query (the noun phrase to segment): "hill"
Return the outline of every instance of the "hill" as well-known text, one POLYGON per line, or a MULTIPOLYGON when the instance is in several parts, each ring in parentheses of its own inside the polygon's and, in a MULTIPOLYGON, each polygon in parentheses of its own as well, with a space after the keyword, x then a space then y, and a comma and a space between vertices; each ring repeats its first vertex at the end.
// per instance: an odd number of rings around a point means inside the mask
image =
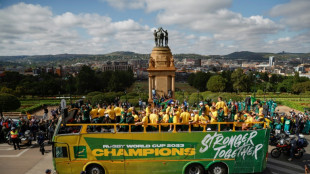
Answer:
POLYGON ((249 61, 254 60, 264 60, 266 59, 262 56, 267 53, 257 53, 246 51, 242 51, 240 52, 236 52, 229 54, 225 56, 223 56, 227 59, 234 59, 249 60, 249 61))

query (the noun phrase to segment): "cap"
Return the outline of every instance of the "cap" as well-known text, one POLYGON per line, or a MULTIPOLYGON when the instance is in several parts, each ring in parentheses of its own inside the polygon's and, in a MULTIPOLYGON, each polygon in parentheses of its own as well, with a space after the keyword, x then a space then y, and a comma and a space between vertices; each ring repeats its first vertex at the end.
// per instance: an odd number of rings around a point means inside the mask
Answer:
POLYGON ((194 117, 194 114, 192 113, 191 112, 191 116, 194 117))
POLYGON ((45 173, 50 173, 51 171, 51 169, 46 169, 45 173))
POLYGON ((13 127, 12 126, 11 130, 15 130, 17 128, 13 127))
POLYGON ((200 101, 199 105, 203 105, 202 101, 201 103, 200 101))

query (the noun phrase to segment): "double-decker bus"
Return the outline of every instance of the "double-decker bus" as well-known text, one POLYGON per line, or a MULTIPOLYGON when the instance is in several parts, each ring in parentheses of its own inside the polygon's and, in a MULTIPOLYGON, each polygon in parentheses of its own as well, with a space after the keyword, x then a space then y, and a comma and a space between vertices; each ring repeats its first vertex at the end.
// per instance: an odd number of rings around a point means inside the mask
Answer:
MULTIPOLYGON (((131 132, 131 125, 125 124, 69 124, 62 126, 60 118, 53 137, 53 160, 55 169, 58 174, 80 173, 81 171, 85 171, 89 174, 127 174, 162 173, 201 174, 206 172, 214 174, 237 173, 249 173, 262 172, 266 167, 270 129, 264 128, 256 130, 242 131, 235 131, 235 124, 227 122, 216 123, 219 127, 222 125, 233 124, 233 129, 230 131, 213 131, 206 131, 206 125, 202 125, 203 131, 191 131, 191 125, 188 131, 184 132, 177 132, 174 128, 174 132, 162 132, 161 127, 176 123, 147 124, 150 126, 157 126, 157 132, 148 132, 145 124, 143 132, 131 132), (126 125, 129 126, 128 132, 117 132, 117 127, 126 125), (102 127, 108 127, 112 132, 100 132, 102 127)), ((255 122, 262 124, 264 122, 255 122)))

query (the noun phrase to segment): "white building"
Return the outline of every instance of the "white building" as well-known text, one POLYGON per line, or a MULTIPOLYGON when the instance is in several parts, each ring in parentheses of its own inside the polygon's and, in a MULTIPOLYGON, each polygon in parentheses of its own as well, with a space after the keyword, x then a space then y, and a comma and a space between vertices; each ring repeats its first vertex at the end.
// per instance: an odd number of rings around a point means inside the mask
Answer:
POLYGON ((274 56, 270 56, 269 59, 269 65, 270 67, 274 66, 274 56))

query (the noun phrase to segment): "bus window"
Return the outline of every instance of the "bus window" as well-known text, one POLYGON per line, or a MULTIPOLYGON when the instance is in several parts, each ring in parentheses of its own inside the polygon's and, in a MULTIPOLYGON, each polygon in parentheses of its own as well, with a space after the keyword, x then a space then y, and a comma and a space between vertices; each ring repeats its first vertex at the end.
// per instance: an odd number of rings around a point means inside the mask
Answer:
POLYGON ((62 126, 58 132, 58 134, 66 134, 79 133, 81 129, 81 126, 65 126, 67 127, 62 126))
POLYGON ((67 148, 68 147, 55 147, 55 151, 54 156, 56 158, 67 158, 68 157, 67 148))

